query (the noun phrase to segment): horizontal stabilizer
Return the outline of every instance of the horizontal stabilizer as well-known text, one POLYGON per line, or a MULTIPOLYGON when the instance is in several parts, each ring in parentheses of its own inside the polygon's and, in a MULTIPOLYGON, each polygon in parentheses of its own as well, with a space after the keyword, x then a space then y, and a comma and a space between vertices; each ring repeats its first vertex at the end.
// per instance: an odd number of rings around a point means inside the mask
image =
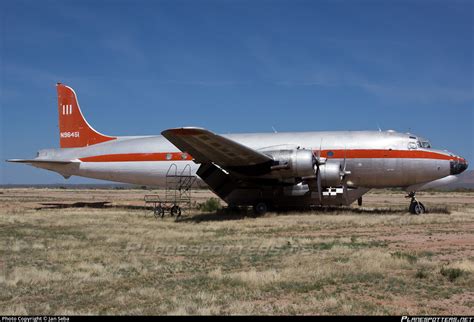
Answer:
POLYGON ((65 161, 51 160, 31 159, 8 159, 7 162, 23 163, 32 164, 49 164, 47 163, 54 164, 69 164, 75 162, 73 161, 65 161))
POLYGON ((56 172, 60 174, 67 179, 76 172, 78 167, 79 167, 81 162, 78 160, 58 160, 36 159, 8 159, 7 162, 22 163, 30 165, 39 168, 45 169, 56 172))

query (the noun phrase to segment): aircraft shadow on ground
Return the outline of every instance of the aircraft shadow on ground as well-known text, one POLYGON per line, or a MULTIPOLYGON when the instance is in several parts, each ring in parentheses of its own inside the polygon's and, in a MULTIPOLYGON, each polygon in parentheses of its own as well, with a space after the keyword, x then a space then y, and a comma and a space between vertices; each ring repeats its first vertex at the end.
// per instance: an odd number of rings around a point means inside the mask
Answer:
POLYGON ((148 210, 152 212, 153 208, 149 206, 125 205, 112 205, 111 202, 77 202, 73 203, 41 203, 41 207, 37 207, 36 210, 51 209, 77 208, 85 208, 106 209, 120 209, 143 210, 148 210))
MULTIPOLYGON (((402 208, 361 208, 339 207, 321 207, 308 210, 290 210, 271 212, 263 216, 289 216, 297 214, 306 215, 335 215, 333 216, 342 215, 360 214, 363 215, 397 215, 408 214, 408 209, 402 208)), ((209 212, 192 215, 185 215, 175 219, 178 222, 192 222, 196 223, 210 221, 218 221, 239 220, 247 218, 255 218, 260 217, 253 213, 250 209, 243 209, 236 211, 224 208, 214 212, 209 212)), ((78 208, 113 209, 143 210, 148 212, 153 213, 153 208, 149 206, 127 205, 113 205, 109 202, 77 202, 73 203, 42 203, 40 207, 35 208, 36 210, 51 209, 78 208)), ((433 207, 426 213, 445 214, 450 214, 448 207, 433 207)))
MULTIPOLYGON (((332 207, 322 207, 304 211, 302 210, 293 210, 273 212, 263 216, 289 216, 297 214, 306 215, 312 215, 316 216, 321 215, 349 215, 353 214, 372 215, 397 215, 408 214, 408 209, 400 208, 364 208, 332 207)), ((255 218, 260 217, 255 215, 252 211, 238 211, 234 212, 221 210, 220 211, 208 213, 204 213, 188 216, 184 216, 178 219, 179 222, 196 222, 194 223, 209 221, 218 221, 239 220, 247 218, 255 218)), ((437 211, 437 213, 445 213, 442 208, 441 211, 437 211)))

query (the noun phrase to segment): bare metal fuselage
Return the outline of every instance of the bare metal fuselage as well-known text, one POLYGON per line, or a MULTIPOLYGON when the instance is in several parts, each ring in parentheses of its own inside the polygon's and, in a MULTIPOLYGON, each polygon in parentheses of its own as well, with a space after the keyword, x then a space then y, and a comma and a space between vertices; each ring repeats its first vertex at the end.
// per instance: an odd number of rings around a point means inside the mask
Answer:
POLYGON ((142 185, 160 185, 172 168, 178 174, 185 170, 200 177, 217 195, 231 205, 252 205, 257 209, 265 210, 266 206, 304 206, 318 204, 348 205, 372 188, 401 187, 409 191, 416 191, 445 182, 467 168, 467 161, 448 152, 431 149, 429 142, 410 134, 403 134, 392 131, 380 132, 365 131, 272 133, 257 133, 218 135, 202 128, 177 128, 163 131, 160 136, 118 137, 105 135, 93 129, 83 116, 76 94, 71 87, 58 83, 56 87, 58 96, 59 134, 60 149, 46 149, 40 151, 35 159, 12 159, 7 161, 28 164, 60 173, 63 177, 77 176, 142 185))
MULTIPOLYGON (((410 142, 416 146, 417 139, 410 135, 395 132, 346 131, 338 132, 259 133, 222 135, 256 150, 283 149, 287 147, 310 149, 327 157, 327 163, 336 162, 345 162, 347 170, 351 172, 346 181, 348 186, 371 188, 396 187, 407 187, 436 180, 450 175, 450 160, 458 158, 449 152, 417 147, 409 149, 410 142)), ((47 160, 80 160, 81 162, 68 165, 35 164, 35 166, 55 171, 67 177, 72 175, 134 184, 151 185, 161 182, 172 163, 176 164, 179 170, 189 164, 194 174, 199 166, 188 158, 184 158, 179 150, 162 136, 150 136, 148 137, 121 137, 116 140, 82 148, 56 149, 46 149, 39 152, 38 159, 47 160)))

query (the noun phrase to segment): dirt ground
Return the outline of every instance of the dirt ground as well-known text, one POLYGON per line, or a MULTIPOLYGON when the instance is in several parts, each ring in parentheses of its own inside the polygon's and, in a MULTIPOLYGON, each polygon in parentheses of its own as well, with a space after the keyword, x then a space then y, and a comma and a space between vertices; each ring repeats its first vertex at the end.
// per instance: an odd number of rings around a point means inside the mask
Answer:
MULTIPOLYGON (((144 194, 163 192, 139 190, 0 189, 0 315, 35 314, 407 314, 443 314, 474 315, 474 193, 425 192, 418 195, 430 212, 421 216, 407 214, 408 201, 403 193, 384 190, 371 192, 364 196, 364 205, 341 209, 321 209, 304 213, 272 213, 256 218, 251 213, 229 214, 221 212, 207 213, 194 209, 178 220, 168 217, 157 219, 144 207, 144 194), (71 205, 85 202, 110 202, 106 208, 53 208, 54 203, 71 205)), ((194 204, 199 205, 214 196, 204 189, 193 193, 194 204)))

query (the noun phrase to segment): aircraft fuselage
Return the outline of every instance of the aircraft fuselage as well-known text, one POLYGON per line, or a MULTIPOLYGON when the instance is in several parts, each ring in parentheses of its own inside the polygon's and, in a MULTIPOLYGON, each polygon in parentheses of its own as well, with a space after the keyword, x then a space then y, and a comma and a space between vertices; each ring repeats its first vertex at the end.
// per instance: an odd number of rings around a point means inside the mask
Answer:
MULTIPOLYGON (((348 186, 372 188, 397 187, 406 187, 457 174, 452 162, 465 163, 464 159, 449 152, 420 147, 417 143, 421 139, 413 135, 394 132, 364 131, 343 131, 336 132, 257 133, 221 135, 256 150, 274 150, 298 147, 304 149, 310 149, 327 159, 327 163, 336 162, 346 162, 346 169, 352 173, 348 179, 348 186)), ((160 183, 172 164, 176 164, 179 173, 188 163, 194 175, 199 166, 192 161, 192 156, 181 152, 164 137, 160 135, 144 137, 120 137, 116 140, 81 148, 47 149, 39 151, 38 158, 44 160, 69 160, 76 159, 82 162, 68 166, 35 165, 41 167, 47 167, 54 171, 60 170, 65 177, 70 175, 142 185, 151 185, 160 183)))
POLYGON ((60 149, 47 149, 39 151, 36 159, 13 159, 7 161, 24 163, 57 172, 65 177, 76 176, 142 185, 160 185, 168 173, 178 174, 186 170, 188 175, 197 175, 221 198, 230 204, 260 206, 263 210, 267 205, 274 206, 326 204, 348 205, 372 188, 402 187, 410 192, 428 188, 440 183, 445 183, 467 168, 466 160, 449 152, 432 149, 428 141, 415 135, 386 131, 344 131, 322 132, 254 133, 217 135, 203 128, 179 128, 166 130, 155 136, 118 137, 105 135, 93 129, 83 115, 73 88, 57 83, 60 149))

